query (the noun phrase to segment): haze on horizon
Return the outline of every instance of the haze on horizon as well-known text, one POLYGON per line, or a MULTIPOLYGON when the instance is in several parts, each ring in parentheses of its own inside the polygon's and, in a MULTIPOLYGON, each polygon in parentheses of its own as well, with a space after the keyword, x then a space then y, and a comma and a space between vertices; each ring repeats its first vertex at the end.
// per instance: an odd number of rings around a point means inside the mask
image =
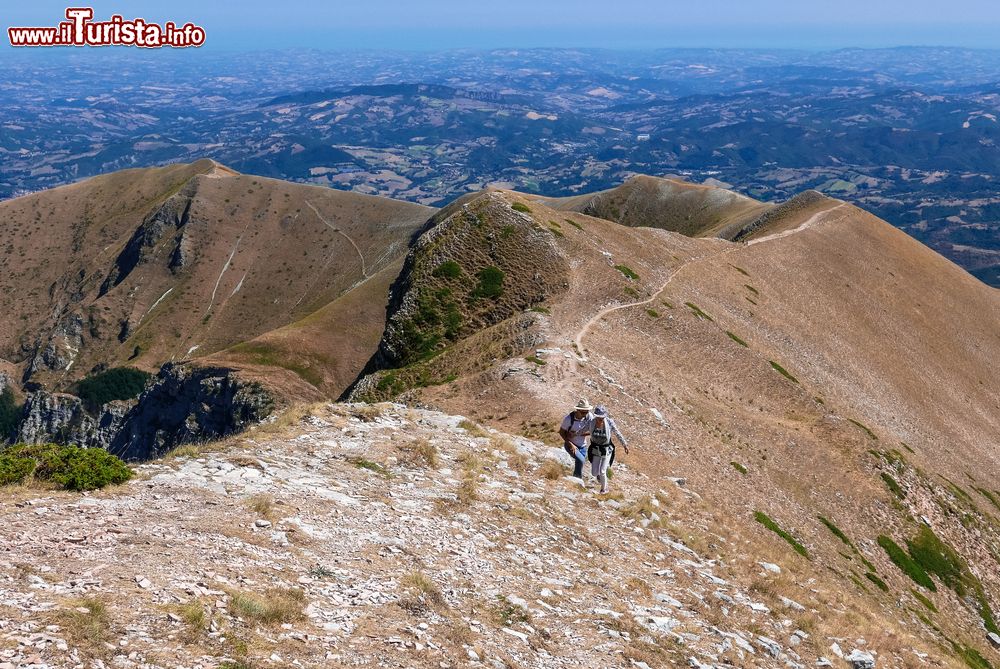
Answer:
MULTIPOLYGON (((1000 5, 982 0, 953 3, 895 0, 876 2, 849 0, 825 6, 782 0, 719 0, 709 11, 695 3, 643 0, 609 3, 605 0, 553 0, 544 3, 521 0, 510 0, 501 6, 444 0, 401 2, 397 0, 369 0, 365 3, 249 0, 238 3, 206 3, 201 0, 175 0, 168 6, 148 0, 124 1, 91 1, 99 20, 118 12, 128 18, 140 16, 150 21, 194 22, 208 30, 207 48, 245 50, 295 47, 400 49, 569 47, 634 48, 699 47, 828 49, 846 47, 881 47, 925 45, 995 49, 1000 28, 1000 5)), ((31 5, 5 8, 3 26, 54 25, 62 18, 68 1, 39 0, 31 5)))

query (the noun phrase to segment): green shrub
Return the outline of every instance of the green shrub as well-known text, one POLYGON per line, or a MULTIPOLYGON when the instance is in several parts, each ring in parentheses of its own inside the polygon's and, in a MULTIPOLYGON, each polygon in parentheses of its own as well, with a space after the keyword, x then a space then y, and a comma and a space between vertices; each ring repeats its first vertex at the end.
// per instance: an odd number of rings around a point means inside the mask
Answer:
POLYGON ((126 400, 136 398, 141 394, 152 375, 144 371, 133 368, 113 368, 81 380, 77 385, 77 394, 83 401, 85 406, 92 411, 97 409, 105 403, 115 400, 126 400))
POLYGON ((0 396, 0 444, 13 437, 20 417, 21 409, 17 404, 12 390, 9 387, 4 389, 0 396))
POLYGON ((735 461, 733 461, 729 464, 740 473, 745 475, 749 472, 746 467, 740 463, 735 461))
POLYGON ((17 484, 22 482, 31 474, 35 467, 35 461, 29 458, 15 456, 4 453, 0 455, 0 486, 17 484))
POLYGON ((524 358, 528 362, 533 363, 539 366, 543 366, 547 364, 546 361, 536 356, 528 356, 524 358))
POLYGON ((462 269, 458 262, 452 260, 448 260, 438 265, 432 272, 433 276, 440 278, 453 279, 460 277, 462 273, 462 269))
POLYGON ((564 219, 565 222, 574 227, 582 231, 583 227, 578 223, 570 219, 564 219))
POLYGON ((0 476, 3 484, 20 483, 31 475, 37 480, 53 482, 66 489, 82 491, 102 488, 108 485, 125 483, 133 476, 132 470, 119 458, 100 448, 85 449, 72 445, 43 444, 29 445, 22 444, 11 447, 0 453, 0 470, 6 474, 0 476))
POLYGON ((617 265, 614 267, 626 277, 631 280, 638 280, 640 276, 627 266, 623 265, 617 265))
POLYGON ((522 203, 516 202, 511 205, 511 207, 513 210, 524 213, 530 213, 530 208, 522 203))
POLYGON ((754 287, 748 284, 744 284, 744 287, 755 295, 759 295, 759 291, 754 287))
POLYGON ((493 266, 489 266, 480 270, 478 274, 479 283, 472 292, 472 296, 478 298, 496 298, 502 295, 503 291, 503 283, 505 276, 504 272, 497 267, 493 266))
POLYGON ((651 309, 647 309, 646 312, 650 317, 655 319, 659 318, 660 314, 655 310, 651 309))
POLYGON ((795 383, 799 383, 797 379, 780 365, 779 363, 772 361, 768 361, 773 369, 781 374, 789 380, 795 383))
POLYGON ((804 557, 809 558, 808 550, 797 540, 790 534, 784 530, 774 521, 762 512, 758 511, 755 514, 755 519, 762 525, 776 534, 787 542, 798 553, 804 557))
POLYGON ((886 552, 893 563, 916 583, 933 592, 937 590, 935 583, 921 566, 908 554, 889 537, 882 535, 877 538, 877 542, 886 552))

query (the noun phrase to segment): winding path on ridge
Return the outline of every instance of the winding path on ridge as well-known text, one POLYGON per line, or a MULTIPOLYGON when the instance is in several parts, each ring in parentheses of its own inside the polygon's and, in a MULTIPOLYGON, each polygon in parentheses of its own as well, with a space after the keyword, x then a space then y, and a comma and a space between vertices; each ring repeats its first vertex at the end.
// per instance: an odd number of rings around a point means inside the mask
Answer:
POLYGON ((583 339, 595 324, 608 315, 617 311, 629 308, 642 306, 653 303, 667 288, 673 279, 685 268, 700 261, 725 255, 754 244, 779 239, 812 227, 818 223, 828 214, 848 204, 844 201, 834 206, 816 213, 796 228, 768 235, 744 244, 736 243, 726 249, 693 257, 680 264, 675 270, 671 272, 662 286, 652 295, 648 298, 640 301, 616 305, 604 308, 587 321, 575 336, 574 341, 577 361, 583 362, 587 361, 586 353, 583 344, 583 339))
POLYGON ((305 204, 313 211, 319 220, 335 232, 343 236, 350 243, 357 253, 361 264, 362 274, 365 279, 372 278, 368 273, 365 258, 362 252, 351 236, 346 233, 325 219, 310 201, 305 200, 305 204))

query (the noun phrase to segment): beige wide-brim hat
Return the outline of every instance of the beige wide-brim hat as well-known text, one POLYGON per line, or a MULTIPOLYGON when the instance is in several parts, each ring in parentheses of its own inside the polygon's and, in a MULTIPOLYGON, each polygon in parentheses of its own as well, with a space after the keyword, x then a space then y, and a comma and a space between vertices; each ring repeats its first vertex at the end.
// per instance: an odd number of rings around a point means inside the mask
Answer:
POLYGON ((591 411, 593 408, 585 398, 580 398, 574 408, 574 411, 591 411))

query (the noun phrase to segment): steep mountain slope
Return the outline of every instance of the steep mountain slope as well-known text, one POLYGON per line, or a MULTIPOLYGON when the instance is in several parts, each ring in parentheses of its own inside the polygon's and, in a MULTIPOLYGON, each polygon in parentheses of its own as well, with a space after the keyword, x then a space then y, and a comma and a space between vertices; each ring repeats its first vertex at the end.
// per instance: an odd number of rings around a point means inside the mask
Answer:
MULTIPOLYGON (((97 367, 127 364, 153 370, 166 361, 199 358, 298 321, 337 300, 396 262, 404 253, 411 237, 433 210, 424 206, 241 175, 207 160, 192 164, 120 172, 0 204, 5 243, 0 253, 0 306, 7 315, 0 327, 0 357, 21 365, 26 379, 52 387, 65 387, 97 367)), ((345 355, 362 363, 371 351, 345 355)), ((370 329, 380 331, 381 324, 376 318, 370 329)))
POLYGON ((563 198, 551 198, 543 200, 548 206, 556 209, 581 213, 631 226, 654 227, 699 237, 716 236, 728 238, 773 207, 724 188, 692 183, 672 178, 659 178, 637 174, 620 186, 600 192, 563 198))
MULTIPOLYGON (((683 476, 717 513, 718 529, 730 542, 719 554, 732 557, 742 542, 772 537, 765 523, 799 541, 806 560, 787 548, 789 560, 800 560, 815 589, 831 595, 822 627, 831 631, 853 617, 890 631, 889 646, 910 635, 935 643, 935 658, 991 656, 985 632, 997 633, 994 613, 1000 605, 1000 532, 995 443, 1000 429, 1000 380, 992 370, 1000 354, 1000 295, 943 258, 865 211, 813 193, 741 225, 743 243, 692 237, 657 229, 624 227, 602 219, 549 208, 535 198, 505 191, 484 195, 499 212, 501 199, 549 237, 532 243, 552 248, 567 285, 514 313, 499 307, 489 328, 437 344, 433 356, 376 374, 356 388, 357 397, 401 397, 465 414, 532 437, 554 440, 554 426, 579 395, 608 404, 638 448, 627 460, 648 476, 683 476)), ((481 217, 481 224, 502 232, 511 215, 481 217)), ((459 263, 462 274, 476 275, 482 263, 459 263)), ((801 589, 788 584, 789 597, 802 596, 801 589)))

